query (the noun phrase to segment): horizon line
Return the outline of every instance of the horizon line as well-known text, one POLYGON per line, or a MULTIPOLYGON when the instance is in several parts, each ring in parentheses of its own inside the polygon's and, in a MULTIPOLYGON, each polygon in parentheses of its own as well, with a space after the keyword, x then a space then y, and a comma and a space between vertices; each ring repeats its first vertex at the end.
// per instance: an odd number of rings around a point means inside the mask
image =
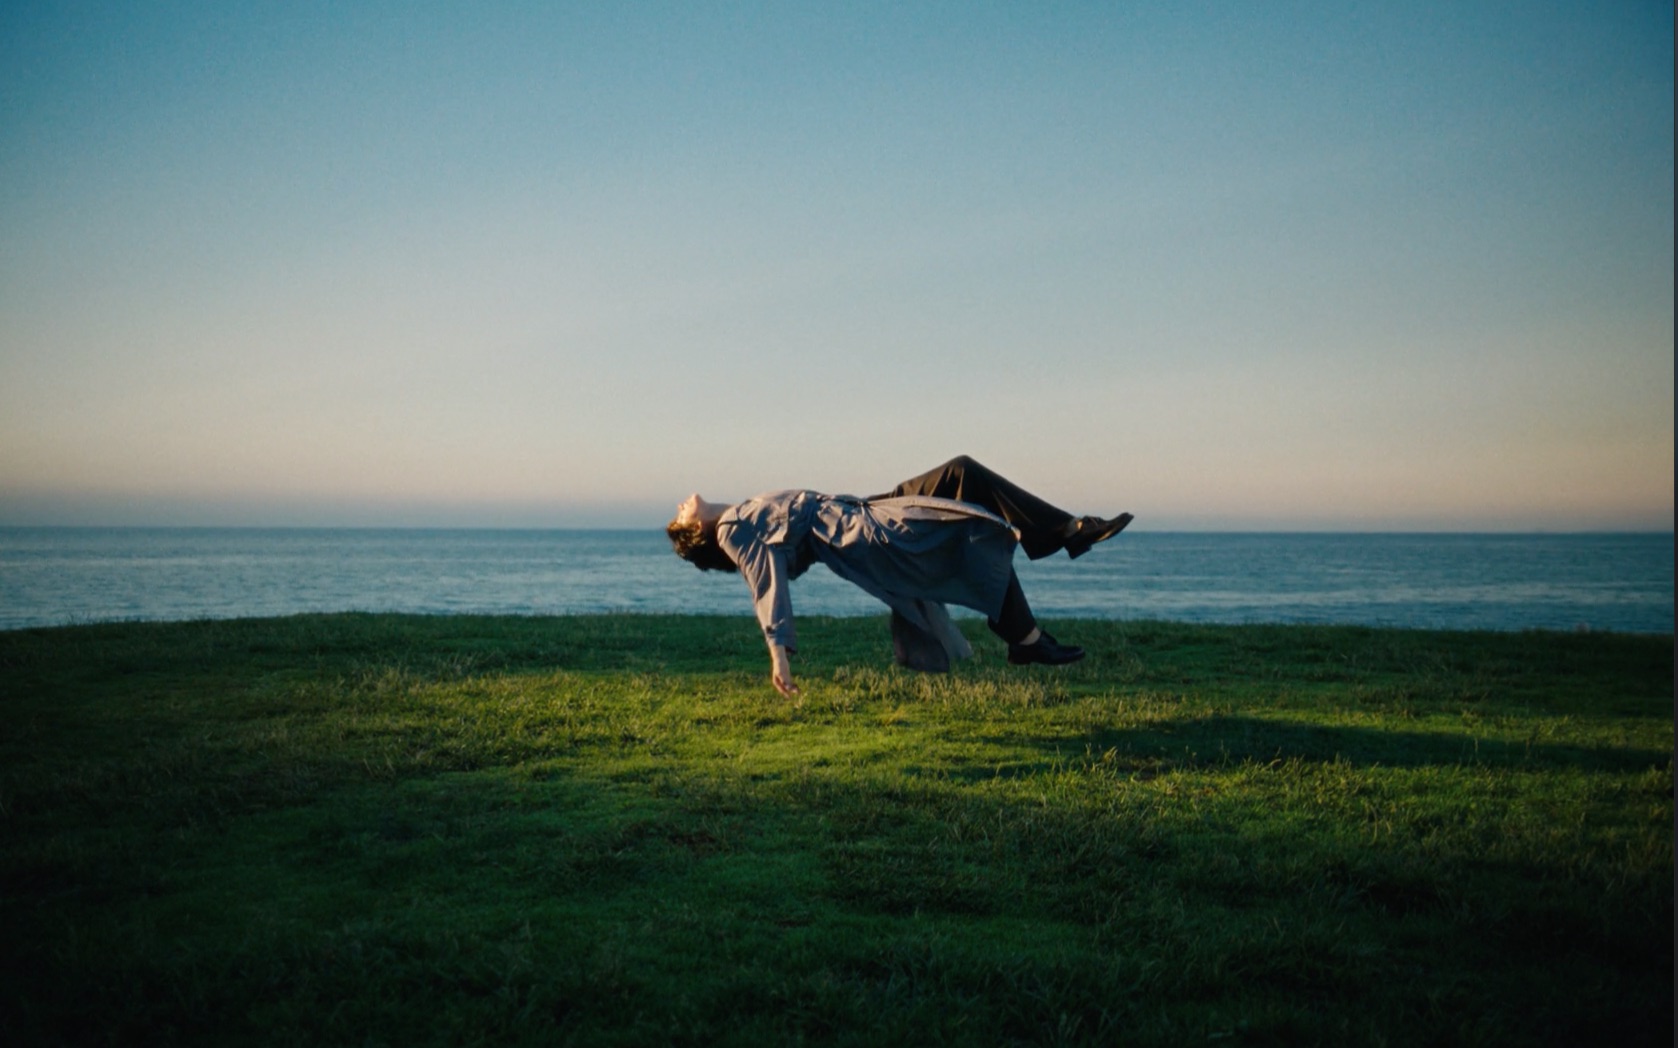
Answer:
MULTIPOLYGON (((274 524, 90 523, 20 523, 0 521, 0 531, 290 531, 345 532, 349 531, 470 532, 605 532, 662 533, 663 525, 582 525, 408 524, 274 524)), ((1634 526, 1551 527, 1524 528, 1443 526, 1394 527, 1224 526, 1199 526, 1190 525, 1154 529, 1130 527, 1125 534, 1318 535, 1503 535, 1514 536, 1567 535, 1613 535, 1678 536, 1678 529, 1634 526)))

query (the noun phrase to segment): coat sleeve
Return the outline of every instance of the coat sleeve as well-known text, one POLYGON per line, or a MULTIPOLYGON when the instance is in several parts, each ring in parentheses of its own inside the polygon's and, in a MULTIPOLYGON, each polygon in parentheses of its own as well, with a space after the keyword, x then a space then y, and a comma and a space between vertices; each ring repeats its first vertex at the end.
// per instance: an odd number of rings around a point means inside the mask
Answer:
POLYGON ((796 634, 790 592, 787 550, 784 545, 769 543, 754 535, 740 535, 746 528, 730 528, 726 536, 719 533, 723 546, 734 559, 752 595, 754 611, 767 641, 786 648, 790 652, 796 652, 796 634))

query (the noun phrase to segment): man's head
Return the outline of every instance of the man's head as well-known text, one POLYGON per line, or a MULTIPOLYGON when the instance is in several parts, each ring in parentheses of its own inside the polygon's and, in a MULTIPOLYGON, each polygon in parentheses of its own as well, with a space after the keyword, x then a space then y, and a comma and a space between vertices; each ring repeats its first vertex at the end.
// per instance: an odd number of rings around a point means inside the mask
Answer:
POLYGON ((708 502, 695 493, 678 505, 676 517, 667 525, 666 532, 677 555, 702 570, 737 571, 737 566, 717 542, 717 523, 728 505, 708 502))

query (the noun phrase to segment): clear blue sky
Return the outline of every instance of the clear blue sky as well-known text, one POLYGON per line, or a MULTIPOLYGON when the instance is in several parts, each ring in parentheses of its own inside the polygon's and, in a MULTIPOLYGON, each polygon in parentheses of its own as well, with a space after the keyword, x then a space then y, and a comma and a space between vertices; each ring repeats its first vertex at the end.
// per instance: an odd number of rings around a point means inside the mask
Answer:
POLYGON ((443 3, 22 3, 0 10, 0 522, 657 526, 690 490, 723 500, 792 485, 863 493, 967 451, 1076 511, 1137 513, 1137 528, 1545 529, 1673 527, 1674 353, 1673 6, 1665 2, 665 4, 443 3))

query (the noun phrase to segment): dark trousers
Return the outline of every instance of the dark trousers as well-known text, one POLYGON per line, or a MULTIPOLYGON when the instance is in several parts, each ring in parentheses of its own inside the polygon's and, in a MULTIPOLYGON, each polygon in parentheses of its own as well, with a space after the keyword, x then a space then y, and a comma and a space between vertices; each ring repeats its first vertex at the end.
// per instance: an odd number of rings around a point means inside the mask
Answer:
POLYGON ((1009 583, 998 618, 987 619, 987 625, 993 632, 1010 644, 1018 644, 1036 628, 1036 621, 1016 574, 1011 569, 1009 583))
POLYGON ((1041 559, 1063 549, 1068 535, 1068 526, 1076 519, 1074 515, 1047 502, 996 473, 965 454, 955 458, 932 470, 903 482, 886 494, 876 495, 876 499, 918 495, 953 499, 976 505, 998 515, 1020 532, 1020 547, 1031 560, 1041 559))
MULTIPOLYGON (((976 505, 1000 516, 1020 533, 1020 546, 1030 559, 1041 559, 1064 548, 1068 528, 1075 516, 1041 499, 964 454, 932 470, 905 481, 876 499, 918 495, 953 499, 976 505)), ((1009 643, 1020 643, 1037 625, 1016 574, 1012 573, 999 617, 987 620, 991 630, 1009 643)))

